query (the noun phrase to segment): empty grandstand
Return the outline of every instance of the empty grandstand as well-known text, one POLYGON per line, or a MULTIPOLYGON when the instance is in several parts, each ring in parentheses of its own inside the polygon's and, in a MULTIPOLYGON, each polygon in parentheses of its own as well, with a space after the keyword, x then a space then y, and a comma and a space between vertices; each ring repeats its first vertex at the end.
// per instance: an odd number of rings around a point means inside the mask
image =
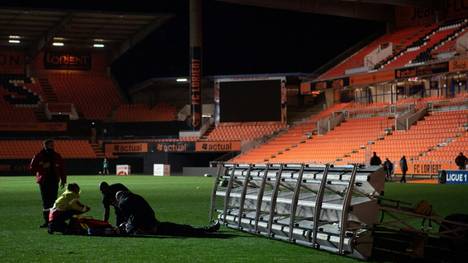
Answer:
MULTIPOLYGON (((176 172, 182 172, 183 167, 208 166, 210 161, 229 160, 235 163, 267 163, 368 164, 372 151, 396 163, 403 154, 408 157, 411 175, 435 175, 439 170, 456 168, 453 159, 457 152, 466 152, 468 64, 466 45, 467 14, 452 10, 438 20, 430 19, 407 22, 406 15, 411 8, 395 7, 395 17, 389 18, 393 23, 384 34, 362 42, 311 74, 294 73, 211 76, 198 80, 197 64, 190 64, 191 78, 153 78, 133 86, 122 86, 111 69, 117 58, 154 30, 173 18, 172 13, 150 14, 136 14, 120 17, 114 13, 74 12, 70 17, 60 11, 31 10, 32 14, 24 14, 21 9, 0 10, 0 18, 15 20, 14 29, 27 32, 24 27, 39 19, 47 21, 34 27, 28 35, 18 37, 25 50, 6 45, 0 52, 5 65, 0 71, 0 137, 2 163, 26 167, 28 159, 36 152, 41 139, 53 137, 58 139, 57 148, 71 164, 71 170, 81 171, 83 162, 93 163, 86 172, 96 171, 103 156, 110 157, 112 163, 130 163, 138 173, 152 174, 152 163, 164 163, 177 167, 176 172), (98 39, 93 35, 106 31, 87 32, 90 24, 97 28, 111 28, 113 40, 98 39), (85 47, 81 44, 89 40, 103 49, 85 47), (46 43, 39 41, 43 31, 49 32, 46 43), (66 25, 51 29, 53 21, 66 25), (127 19, 128 26, 121 25, 120 19, 127 19), (56 46, 57 41, 66 46, 56 46)), ((343 5, 338 4, 346 16, 356 16, 343 5)), ((375 3, 375 12, 385 14, 375 3)), ((335 9, 321 12, 337 14, 335 9)))
MULTIPOLYGON (((374 0, 303 1, 221 0, 161 1, 133 3, 122 9, 122 1, 84 3, 36 1, 27 7, 20 1, 0 4, 0 176, 8 176, 9 185, 22 186, 5 191, 11 194, 6 203, 20 196, 21 206, 6 206, 5 229, 0 234, 8 238, 5 259, 12 262, 28 257, 43 262, 49 257, 38 244, 45 238, 27 227, 13 225, 18 214, 28 223, 28 205, 34 180, 29 167, 31 159, 41 148, 44 140, 54 139, 56 151, 64 158, 66 175, 94 175, 69 178, 94 191, 83 195, 93 206, 98 203, 97 180, 103 180, 104 159, 106 174, 138 176, 104 178, 113 183, 121 182, 149 197, 148 201, 163 201, 160 210, 174 212, 163 216, 180 218, 182 207, 198 211, 192 215, 198 217, 207 206, 208 182, 213 186, 209 220, 216 219, 228 227, 364 260, 448 262, 467 246, 458 235, 468 224, 441 217, 453 213, 465 213, 466 208, 452 201, 464 192, 438 184, 468 184, 468 178, 460 153, 468 154, 468 2, 461 0, 444 1, 374 0), (424 200, 413 207, 405 194, 411 192, 416 197, 432 194, 430 201, 438 200, 433 206, 424 200), (391 166, 370 164, 373 153, 393 163, 393 171, 386 170, 391 166), (394 182, 406 175, 409 183, 430 183, 435 185, 399 185, 394 182), (201 178, 157 178, 169 175, 197 176, 201 178), (386 259, 374 258, 378 254, 394 254, 386 259), (26 239, 29 250, 17 249, 26 239), (449 198, 434 196, 441 189, 449 198), (392 200, 398 194, 403 194, 404 201, 392 200), (446 207, 437 215, 432 208, 446 207), (15 240, 11 233, 21 228, 15 240), (191 204, 174 205, 183 201, 191 204)), ((220 252, 200 254, 208 240, 186 238, 177 240, 198 248, 188 254, 207 261, 314 261, 312 250, 291 250, 291 254, 280 255, 268 239, 259 245, 245 246, 245 236, 224 232, 219 235, 220 252), (254 255, 267 250, 272 256, 254 255)), ((170 249, 178 249, 173 240, 145 239, 144 243, 130 237, 124 242, 140 245, 144 251, 137 260, 147 261, 181 259, 162 249, 155 251, 153 244, 170 249)), ((80 245, 84 253, 69 252, 77 242, 65 243, 66 250, 56 254, 55 261, 72 260, 79 256, 88 261, 96 246, 80 245)), ((102 237, 89 239, 63 237, 83 244, 100 243, 99 251, 112 251, 102 237)), ((319 261, 335 259, 327 253, 316 256, 319 261)), ((87 234, 101 233, 89 227, 87 234)))

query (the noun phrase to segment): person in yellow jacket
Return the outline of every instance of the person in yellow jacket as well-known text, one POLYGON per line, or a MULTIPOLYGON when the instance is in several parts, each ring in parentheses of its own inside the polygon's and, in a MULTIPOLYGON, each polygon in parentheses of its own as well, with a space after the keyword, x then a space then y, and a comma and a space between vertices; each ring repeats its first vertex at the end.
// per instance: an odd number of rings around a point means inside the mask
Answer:
POLYGON ((79 199, 80 197, 80 188, 78 184, 74 183, 70 183, 67 187, 67 190, 59 196, 55 202, 53 207, 50 212, 49 217, 48 233, 52 234, 55 232, 59 232, 66 233, 68 225, 66 221, 70 219, 75 215, 81 214, 86 212, 90 210, 90 207, 82 204, 79 199))

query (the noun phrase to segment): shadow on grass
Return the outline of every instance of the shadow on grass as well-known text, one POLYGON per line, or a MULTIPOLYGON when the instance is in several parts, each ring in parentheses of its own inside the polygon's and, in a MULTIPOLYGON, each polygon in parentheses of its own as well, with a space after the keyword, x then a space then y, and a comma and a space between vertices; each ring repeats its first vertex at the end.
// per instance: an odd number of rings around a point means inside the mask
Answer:
POLYGON ((199 238, 220 239, 229 239, 239 237, 244 237, 241 235, 232 234, 224 233, 211 233, 213 234, 195 235, 185 235, 181 234, 171 235, 118 235, 119 237, 136 238, 151 238, 168 239, 172 239, 176 238, 180 239, 189 238, 199 238))
MULTIPOLYGON (((180 233, 174 234, 163 234, 159 235, 155 234, 105 234, 99 233, 93 234, 83 233, 62 234, 68 236, 82 236, 99 237, 114 238, 112 237, 135 238, 144 238, 167 239, 173 239, 196 238, 219 239, 228 239, 240 237, 247 237, 241 234, 227 233, 219 232, 214 233, 196 234, 184 234, 180 233)), ((56 234, 60 234, 57 231, 56 234)))
POLYGON ((372 256, 371 260, 377 262, 463 262, 467 262, 468 252, 466 248, 468 245, 468 236, 461 236, 457 238, 452 238, 432 236, 425 235, 421 233, 408 231, 382 231, 383 228, 374 232, 374 239, 372 256))

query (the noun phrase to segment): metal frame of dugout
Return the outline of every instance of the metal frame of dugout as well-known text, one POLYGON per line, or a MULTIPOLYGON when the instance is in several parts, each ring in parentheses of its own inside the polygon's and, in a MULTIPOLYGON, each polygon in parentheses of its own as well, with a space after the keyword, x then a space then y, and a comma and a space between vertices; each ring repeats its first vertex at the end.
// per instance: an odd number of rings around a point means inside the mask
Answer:
POLYGON ((379 209, 378 198, 383 193, 385 176, 382 168, 376 167, 361 168, 357 166, 341 166, 298 164, 240 164, 218 163, 217 175, 212 192, 210 216, 211 220, 217 211, 217 218, 226 226, 248 232, 303 245, 339 254, 361 259, 366 259, 371 256, 373 244, 372 227, 379 221, 379 209))

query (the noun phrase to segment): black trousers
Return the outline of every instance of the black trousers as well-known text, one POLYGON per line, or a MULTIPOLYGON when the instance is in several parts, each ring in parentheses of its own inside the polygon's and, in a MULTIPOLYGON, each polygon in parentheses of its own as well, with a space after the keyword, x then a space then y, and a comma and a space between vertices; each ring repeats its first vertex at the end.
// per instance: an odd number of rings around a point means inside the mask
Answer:
POLYGON ((59 182, 56 180, 47 180, 40 184, 40 189, 42 201, 43 209, 45 211, 51 210, 49 209, 52 208, 55 201, 57 199, 59 182))
POLYGON ((386 175, 386 180, 390 180, 391 179, 392 171, 387 170, 385 171, 386 175))
POLYGON ((400 182, 402 182, 406 183, 406 173, 407 171, 406 170, 402 170, 402 176, 400 180, 400 182))
POLYGON ((121 211, 118 207, 114 207, 115 214, 116 218, 116 225, 118 226, 123 223, 125 222, 125 218, 121 211))

